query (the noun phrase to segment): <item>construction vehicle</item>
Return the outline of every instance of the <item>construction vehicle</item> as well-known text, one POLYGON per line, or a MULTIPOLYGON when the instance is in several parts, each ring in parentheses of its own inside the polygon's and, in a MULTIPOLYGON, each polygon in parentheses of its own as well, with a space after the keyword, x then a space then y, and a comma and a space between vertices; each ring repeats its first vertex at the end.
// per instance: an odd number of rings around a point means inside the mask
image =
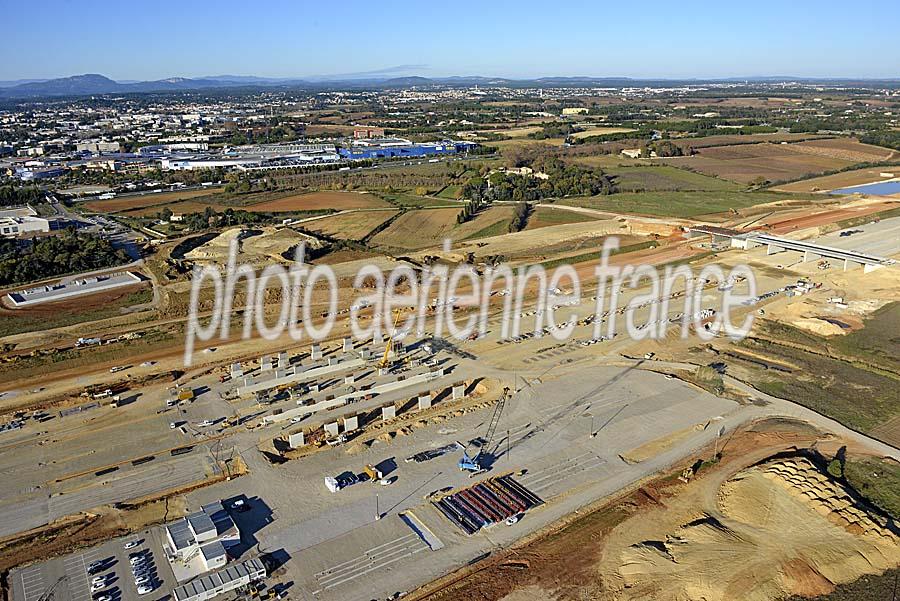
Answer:
POLYGON ((363 469, 364 473, 368 476, 370 481, 374 483, 382 479, 384 475, 379 469, 375 467, 368 463, 363 469))
POLYGON ((383 356, 378 366, 380 368, 386 368, 390 366, 390 355, 394 347, 394 341, 393 336, 396 334, 400 319, 404 311, 398 309, 395 313, 395 318, 392 330, 387 339, 383 356))
POLYGON ((457 443, 463 447, 463 455, 458 464, 460 471, 466 471, 470 472, 470 477, 486 472, 489 468, 488 459, 493 453, 488 450, 492 442, 504 407, 506 402, 511 396, 511 391, 509 387, 504 387, 503 391, 493 413, 485 436, 476 455, 470 457, 467 447, 461 443, 457 443))

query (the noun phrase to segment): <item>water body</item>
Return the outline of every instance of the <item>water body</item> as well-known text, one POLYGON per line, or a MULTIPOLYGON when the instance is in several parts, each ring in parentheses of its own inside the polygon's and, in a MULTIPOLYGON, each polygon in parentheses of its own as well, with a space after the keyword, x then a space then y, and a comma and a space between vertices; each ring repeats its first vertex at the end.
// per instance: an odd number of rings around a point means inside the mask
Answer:
POLYGON ((874 195, 883 195, 900 194, 900 181, 887 181, 883 182, 862 185, 834 190, 829 193, 834 194, 851 194, 858 193, 874 195))

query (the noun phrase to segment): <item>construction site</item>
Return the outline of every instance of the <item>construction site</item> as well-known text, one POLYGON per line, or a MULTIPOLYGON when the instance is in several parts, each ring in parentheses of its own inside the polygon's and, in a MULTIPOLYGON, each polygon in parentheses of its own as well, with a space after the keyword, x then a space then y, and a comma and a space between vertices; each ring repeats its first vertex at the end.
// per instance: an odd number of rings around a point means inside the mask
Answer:
MULTIPOLYGON (((308 236, 283 225, 258 233, 232 228, 193 242, 167 243, 132 276, 153 289, 150 300, 95 320, 9 334, 0 368, 0 470, 11 483, 0 492, 0 568, 6 571, 5 594, 13 601, 102 601, 244 599, 350 600, 393 599, 704 599, 775 599, 824 594, 865 577, 878 578, 900 567, 900 540, 890 482, 900 456, 896 339, 900 219, 891 214, 894 199, 829 199, 798 205, 778 203, 708 219, 661 218, 555 205, 546 212, 590 215, 590 220, 481 237, 371 259, 381 267, 471 264, 479 270, 502 253, 515 266, 569 262, 590 283, 604 239, 621 234, 623 245, 610 264, 665 267, 750 266, 755 274, 755 295, 731 312, 731 320, 755 319, 748 337, 680 335, 685 319, 708 334, 719 319, 723 293, 747 290, 744 280, 706 278, 696 284, 698 304, 687 309, 684 281, 662 294, 645 281, 620 289, 618 308, 597 310, 601 290, 589 283, 578 298, 553 309, 574 326, 564 341, 553 337, 536 289, 525 286, 519 334, 503 337, 508 289, 489 297, 486 330, 460 339, 434 334, 439 304, 426 308, 424 334, 394 335, 404 312, 388 313, 394 328, 362 341, 351 336, 350 314, 373 320, 374 308, 351 304, 354 274, 367 259, 358 249, 333 262, 341 298, 334 330, 321 341, 230 335, 196 344, 190 367, 182 360, 192 268, 222 264, 230 241, 242 238, 241 258, 257 266, 268 258, 287 263, 285 253, 308 236), (635 308, 627 319, 663 335, 636 340, 625 334, 626 305, 635 308)), ((71 299, 49 299, 38 307, 4 305, 2 316, 48 319, 73 308, 71 299)), ((263 319, 278 314, 279 290, 265 292, 263 319)), ((197 299, 202 320, 213 312, 212 290, 203 288, 197 299)), ((325 292, 313 289, 313 314, 328 310, 325 292)), ((238 292, 233 306, 243 309, 247 297, 238 292)), ((31 295, 58 289, 51 281, 31 295)))

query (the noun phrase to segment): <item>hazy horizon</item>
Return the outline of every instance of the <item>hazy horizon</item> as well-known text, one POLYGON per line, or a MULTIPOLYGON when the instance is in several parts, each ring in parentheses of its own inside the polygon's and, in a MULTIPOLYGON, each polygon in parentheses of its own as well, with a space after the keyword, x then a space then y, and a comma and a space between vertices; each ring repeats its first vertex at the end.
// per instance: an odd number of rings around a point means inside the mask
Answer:
POLYGON ((814 78, 890 79, 900 77, 900 55, 893 47, 893 21, 871 18, 875 13, 891 14, 895 5, 885 1, 860 2, 849 12, 839 2, 820 2, 811 7, 766 1, 753 5, 755 20, 748 19, 744 7, 704 3, 643 2, 638 13, 627 6, 576 2, 554 11, 535 1, 499 2, 486 6, 467 0, 453 4, 424 7, 390 1, 375 5, 350 1, 337 15, 330 5, 276 2, 257 8, 230 0, 218 3, 101 4, 101 10, 84 10, 84 5, 55 0, 43 3, 16 3, 6 6, 7 22, 13 25, 0 42, 0 49, 20 59, 0 65, 0 80, 50 79, 88 73, 102 74, 115 80, 155 80, 173 77, 193 78, 229 74, 298 79, 372 73, 431 77, 474 76, 531 79, 541 77, 628 77, 636 79, 712 79, 775 76, 814 78))

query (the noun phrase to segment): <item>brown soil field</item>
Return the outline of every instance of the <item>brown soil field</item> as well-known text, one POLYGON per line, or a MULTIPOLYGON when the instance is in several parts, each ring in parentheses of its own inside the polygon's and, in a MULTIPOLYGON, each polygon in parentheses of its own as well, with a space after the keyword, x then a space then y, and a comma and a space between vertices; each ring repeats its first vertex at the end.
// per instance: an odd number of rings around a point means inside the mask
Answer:
MULTIPOLYGON (((767 601, 793 594, 810 596, 830 592, 835 586, 900 564, 900 538, 889 530, 889 519, 873 509, 796 450, 815 444, 833 454, 839 442, 803 423, 773 419, 740 430, 725 443, 718 463, 694 464, 698 472, 687 484, 674 478, 681 470, 649 480, 612 499, 603 500, 511 547, 493 552, 488 558, 463 568, 410 594, 410 600, 500 601, 553 601, 591 599, 597 601, 767 601)), ((701 456, 712 456, 710 447, 701 456)))
POLYGON ((829 224, 842 220, 855 217, 859 217, 896 207, 896 203, 883 202, 849 207, 836 208, 824 211, 815 210, 810 212, 792 212, 788 215, 774 215, 759 222, 754 226, 767 226, 768 230, 774 233, 781 234, 797 230, 829 224))
POLYGON ((388 246, 411 249, 440 244, 442 238, 447 235, 457 224, 456 219, 460 210, 452 208, 448 209, 420 210, 407 212, 396 220, 387 228, 372 238, 372 244, 388 246))
POLYGON ((793 145, 792 149, 800 152, 855 162, 872 162, 885 161, 900 156, 898 152, 890 149, 862 143, 855 139, 849 138, 833 138, 801 142, 793 145))
POLYGON ((320 134, 331 135, 352 135, 355 128, 354 126, 331 124, 314 124, 306 126, 306 135, 315 136, 320 134))
POLYGON ((887 180, 896 177, 900 177, 900 165, 896 166, 888 166, 877 168, 868 168, 843 172, 831 175, 799 181, 777 186, 775 190, 787 192, 810 192, 825 191, 861 185, 887 180), (891 173, 892 177, 882 177, 881 173, 891 173))
POLYGON ((636 130, 629 128, 607 126, 601 126, 597 127, 590 127, 583 131, 572 134, 572 137, 577 138, 585 138, 593 136, 597 136, 607 134, 611 134, 631 132, 636 130))
POLYGON ((690 157, 677 157, 660 160, 675 167, 690 168, 705 174, 748 184, 761 176, 769 181, 778 181, 796 179, 811 174, 848 167, 858 161, 850 160, 795 150, 796 144, 742 144, 729 146, 719 146, 699 149, 698 154, 690 157))
POLYGON ((544 144, 550 146, 561 146, 564 142, 564 138, 549 138, 540 140, 529 138, 514 138, 514 139, 484 142, 484 145, 496 147, 502 150, 503 148, 517 146, 531 146, 544 144))
POLYGON ((388 203, 373 195, 365 193, 330 191, 324 191, 305 194, 295 195, 255 204, 243 207, 244 210, 258 212, 291 212, 330 209, 339 210, 390 207, 388 203))
POLYGON ((579 223, 595 221, 599 218, 587 214, 544 207, 537 207, 532 214, 525 229, 530 230, 570 223, 579 223))
POLYGON ((708 136, 698 138, 688 137, 672 139, 671 141, 677 145, 683 147, 689 146, 697 149, 707 147, 731 145, 752 144, 763 142, 768 143, 793 142, 822 138, 823 137, 815 134, 797 133, 776 133, 774 134, 752 134, 748 135, 728 134, 708 136))
POLYGON ((457 216, 460 212, 458 208, 419 210, 407 212, 396 220, 387 228, 372 238, 373 244, 389 247, 415 249, 439 245, 444 238, 448 237, 455 241, 504 234, 508 233, 507 225, 511 219, 514 209, 510 206, 499 206, 487 209, 468 222, 460 225, 456 222, 457 216))
POLYGON ((303 229, 312 232, 317 232, 340 239, 353 240, 359 240, 363 238, 373 230, 396 214, 397 210, 379 210, 375 211, 361 211, 322 218, 300 224, 303 229))
POLYGON ((181 201, 222 192, 224 188, 210 188, 199 190, 193 190, 177 192, 151 193, 107 200, 97 200, 85 202, 84 206, 92 211, 114 213, 127 210, 181 201))

